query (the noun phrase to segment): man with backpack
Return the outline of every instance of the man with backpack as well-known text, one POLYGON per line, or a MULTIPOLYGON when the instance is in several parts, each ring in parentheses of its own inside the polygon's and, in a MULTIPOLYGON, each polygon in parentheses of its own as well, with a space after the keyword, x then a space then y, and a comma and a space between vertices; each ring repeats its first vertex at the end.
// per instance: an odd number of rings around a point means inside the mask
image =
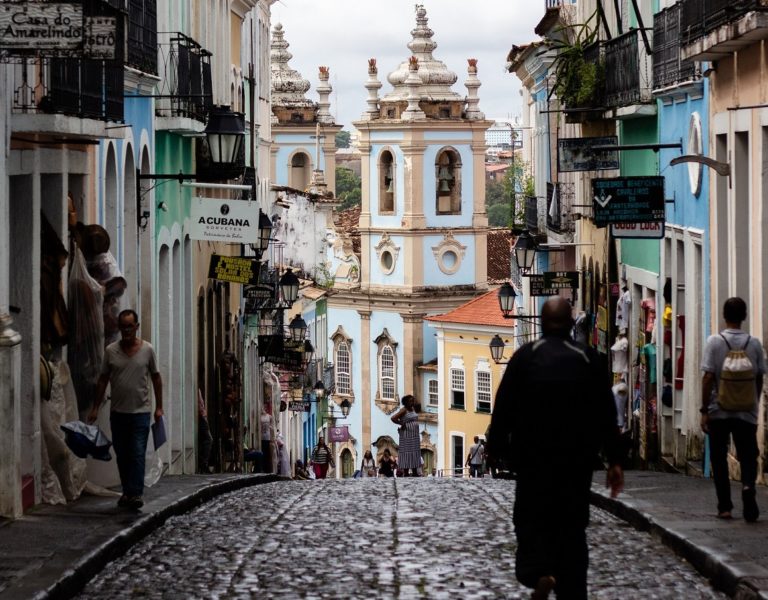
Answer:
POLYGON ((745 301, 737 296, 725 300, 723 312, 726 328, 718 334, 710 336, 705 347, 701 366, 703 373, 702 386, 701 429, 710 436, 710 454, 718 505, 718 518, 730 520, 733 506, 731 499, 727 454, 730 438, 733 437, 741 472, 743 515, 746 522, 755 522, 759 516, 755 487, 757 474, 757 423, 759 400, 766 368, 763 349, 760 340, 741 330, 741 325, 748 315, 745 301))

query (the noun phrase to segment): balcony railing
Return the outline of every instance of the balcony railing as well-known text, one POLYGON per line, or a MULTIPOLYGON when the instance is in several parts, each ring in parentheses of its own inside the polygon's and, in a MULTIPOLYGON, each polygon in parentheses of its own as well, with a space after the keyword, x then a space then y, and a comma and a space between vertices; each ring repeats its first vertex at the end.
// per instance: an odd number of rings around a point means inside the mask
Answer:
POLYGON ((210 59, 212 54, 191 38, 179 32, 160 34, 160 61, 162 82, 160 86, 160 97, 156 105, 156 115, 164 117, 185 117, 204 122, 212 106, 212 83, 210 59))
POLYGON ((681 0, 681 32, 683 46, 706 35, 721 26, 737 20, 749 12, 757 10, 766 10, 768 6, 767 0, 681 0))
POLYGON ((525 203, 525 228, 529 230, 533 234, 538 233, 538 199, 535 197, 525 197, 524 201, 525 203))
POLYGON ((621 107, 651 101, 650 58, 642 41, 638 30, 632 30, 605 43, 606 104, 612 107, 621 107))
POLYGON ((575 61, 565 69, 564 76, 566 81, 561 88, 558 80, 558 98, 565 108, 566 122, 572 123, 588 121, 604 110, 605 106, 605 70, 604 53, 601 42, 596 42, 584 48, 581 60, 575 61))
POLYGON ((12 65, 13 91, 12 112, 16 114, 61 114, 75 117, 111 121, 123 121, 123 67, 122 62, 72 58, 29 58, 12 65))
POLYGON ((157 31, 157 17, 156 0, 117 0, 128 3, 128 36, 126 64, 146 73, 157 74, 158 60, 157 31))
POLYGON ((574 0, 545 0, 545 9, 557 8, 566 5, 574 4, 574 0))
POLYGON ((572 183, 559 183, 555 184, 547 183, 547 228, 558 233, 570 233, 574 231, 573 205, 574 194, 573 190, 574 186, 572 183))
POLYGON ((681 53, 681 36, 682 4, 678 3, 654 15, 653 83, 653 89, 657 90, 663 88, 694 80, 696 76, 695 62, 690 59, 683 59, 681 53))

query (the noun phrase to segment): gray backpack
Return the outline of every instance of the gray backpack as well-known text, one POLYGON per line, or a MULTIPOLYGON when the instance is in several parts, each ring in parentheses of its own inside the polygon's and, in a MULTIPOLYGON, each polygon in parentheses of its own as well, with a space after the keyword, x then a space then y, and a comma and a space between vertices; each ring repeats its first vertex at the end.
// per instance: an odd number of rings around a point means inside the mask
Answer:
POLYGON ((728 411, 750 411, 754 408, 756 389, 756 378, 754 366, 745 352, 751 338, 748 336, 746 343, 742 349, 732 349, 725 336, 721 336, 729 349, 720 372, 718 394, 717 399, 720 409, 728 411))

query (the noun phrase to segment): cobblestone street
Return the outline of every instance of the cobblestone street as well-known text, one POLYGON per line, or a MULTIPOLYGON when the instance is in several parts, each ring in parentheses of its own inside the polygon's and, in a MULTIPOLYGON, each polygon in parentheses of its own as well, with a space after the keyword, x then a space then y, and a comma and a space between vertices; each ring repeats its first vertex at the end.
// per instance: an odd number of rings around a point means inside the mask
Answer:
MULTIPOLYGON (((514 482, 495 480, 425 479, 278 482, 257 486, 221 497, 181 517, 176 517, 106 569, 83 590, 82 598, 144 597, 151 598, 249 598, 367 598, 527 598, 529 594, 514 581, 513 562, 515 544, 511 520, 514 482)), ((591 549, 590 596, 597 598, 626 598, 640 595, 644 598, 724 598, 687 564, 653 538, 634 529, 601 510, 594 509, 589 535, 591 549)))

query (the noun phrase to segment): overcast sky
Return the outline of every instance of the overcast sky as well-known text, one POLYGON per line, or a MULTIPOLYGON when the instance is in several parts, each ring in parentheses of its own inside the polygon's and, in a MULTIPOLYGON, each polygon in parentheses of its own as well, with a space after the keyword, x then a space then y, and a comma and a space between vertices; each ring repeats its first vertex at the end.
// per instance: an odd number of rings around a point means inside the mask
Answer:
MULTIPOLYGON (((367 58, 377 58, 382 95, 392 90, 385 77, 411 54, 406 44, 411 40, 410 32, 415 26, 415 2, 411 0, 280 0, 272 6, 272 25, 282 23, 292 57, 289 65, 312 83, 308 98, 317 102, 318 65, 330 66, 333 89, 331 111, 337 122, 351 130, 351 121, 358 120, 366 108, 367 92, 363 86, 367 76, 367 58)), ((423 0, 437 47, 433 55, 459 76, 452 89, 463 96, 467 92, 463 84, 466 79, 467 58, 478 58, 480 108, 488 118, 505 118, 521 114, 520 82, 515 75, 505 72, 504 63, 512 44, 521 45, 537 39, 534 28, 545 12, 545 0, 423 0)))

